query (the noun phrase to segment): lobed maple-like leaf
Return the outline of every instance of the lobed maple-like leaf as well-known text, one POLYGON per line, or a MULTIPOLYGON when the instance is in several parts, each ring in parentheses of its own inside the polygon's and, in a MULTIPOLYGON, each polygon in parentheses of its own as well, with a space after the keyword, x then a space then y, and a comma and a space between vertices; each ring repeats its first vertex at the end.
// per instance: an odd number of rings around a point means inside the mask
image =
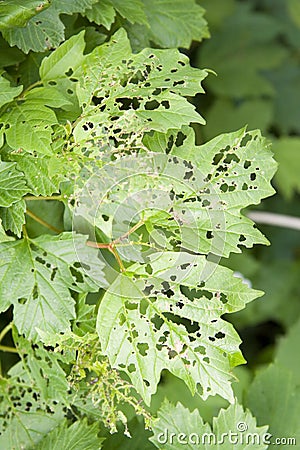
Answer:
MULTIPOLYGON (((252 247, 254 243, 268 244, 267 240, 256 228, 253 222, 242 214, 242 209, 251 204, 258 204, 263 197, 272 195, 274 191, 269 181, 273 176, 276 166, 266 142, 257 131, 249 132, 243 129, 236 132, 222 135, 201 146, 195 146, 193 130, 188 128, 179 133, 161 134, 154 134, 145 138, 144 143, 151 152, 124 157, 100 167, 96 165, 90 172, 85 168, 82 173, 83 182, 78 184, 75 190, 77 201, 74 215, 83 217, 93 226, 100 229, 109 239, 118 239, 127 246, 123 250, 120 244, 120 252, 125 253, 130 244, 127 232, 134 226, 145 227, 149 235, 144 234, 141 240, 136 238, 138 231, 134 234, 131 247, 135 248, 135 241, 151 248, 151 236, 158 233, 162 235, 164 244, 157 242, 159 249, 165 246, 187 249, 204 254, 212 253, 216 255, 228 257, 231 252, 241 252, 240 246, 252 247)), ((142 260, 139 252, 133 260, 142 260)))
POLYGON ((97 257, 96 251, 85 245, 86 237, 69 233, 64 233, 59 236, 45 235, 35 239, 26 238, 12 242, 5 242, 0 244, 0 275, 1 279, 0 298, 0 310, 5 311, 12 303, 14 307, 15 324, 19 332, 31 339, 36 339, 36 327, 53 332, 70 330, 70 321, 75 318, 75 302, 71 296, 70 289, 79 292, 97 291, 100 287, 105 287, 107 284, 103 274, 104 263, 97 257))
POLYGON ((204 256, 194 256, 186 253, 167 252, 151 256, 148 263, 130 266, 125 274, 120 274, 104 295, 98 311, 97 328, 103 352, 108 355, 111 365, 127 373, 135 387, 149 405, 151 396, 155 391, 163 369, 167 369, 184 380, 193 393, 199 388, 201 395, 205 400, 208 396, 218 394, 232 402, 233 398, 230 383, 232 379, 231 369, 244 361, 239 349, 240 339, 232 326, 220 318, 224 314, 242 309, 250 301, 262 293, 250 289, 234 276, 230 270, 207 261, 204 256))

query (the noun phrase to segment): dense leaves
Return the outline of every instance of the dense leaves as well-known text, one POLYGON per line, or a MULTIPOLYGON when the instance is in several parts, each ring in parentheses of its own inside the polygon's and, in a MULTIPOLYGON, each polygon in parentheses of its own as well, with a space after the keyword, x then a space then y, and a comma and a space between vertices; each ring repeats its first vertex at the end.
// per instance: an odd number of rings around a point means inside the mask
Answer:
MULTIPOLYGON (((272 262, 265 249, 248 254, 255 245, 270 243, 249 218, 246 209, 275 194, 271 182, 277 167, 270 149, 271 140, 281 167, 275 181, 288 199, 298 187, 297 166, 291 172, 287 165, 297 160, 298 136, 279 136, 280 132, 297 134, 297 48, 294 41, 299 31, 299 10, 293 0, 284 7, 276 0, 268 16, 269 0, 244 2, 144 0, 87 0, 27 2, 0 1, 0 238, 0 351, 11 353, 0 368, 0 448, 49 449, 182 448, 176 434, 196 439, 204 433, 218 437, 212 448, 220 448, 220 438, 243 423, 247 431, 261 438, 254 448, 267 449, 263 436, 269 429, 277 437, 292 435, 299 438, 297 365, 292 356, 297 350, 299 309, 292 300, 283 309, 282 296, 297 297, 298 263, 272 262), (238 331, 241 325, 256 326, 262 319, 275 321, 285 329, 292 321, 296 324, 275 353, 275 364, 266 366, 252 381, 249 369, 235 369, 245 363, 238 331), (291 425, 285 430, 280 425, 275 392, 287 409, 282 412, 291 425), (269 283, 267 299, 252 303, 269 283), (162 400, 165 395, 176 400, 177 406, 162 400), (207 26, 204 7, 208 8, 211 30, 207 26), (272 135, 270 140, 263 137, 257 127, 272 135), (212 39, 198 47, 196 43, 211 35, 212 39), (282 277, 272 281, 273 271, 280 272, 282 277), (209 92, 208 101, 203 96, 205 82, 209 92), (257 259, 262 254, 263 268, 257 259)), ((242 440, 225 448, 253 448, 242 440)), ((212 445, 197 443, 197 448, 207 448, 212 445)), ((194 442, 186 442, 186 448, 195 448, 194 442)))

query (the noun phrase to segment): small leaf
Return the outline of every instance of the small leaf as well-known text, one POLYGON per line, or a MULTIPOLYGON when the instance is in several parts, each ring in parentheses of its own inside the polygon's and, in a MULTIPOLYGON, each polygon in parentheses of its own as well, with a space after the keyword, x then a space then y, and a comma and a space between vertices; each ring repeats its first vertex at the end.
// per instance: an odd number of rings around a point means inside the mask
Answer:
POLYGON ((24 103, 16 104, 7 112, 2 116, 2 123, 6 124, 5 134, 8 145, 12 148, 16 150, 20 148, 31 153, 35 152, 48 155, 52 154, 50 145, 52 132, 52 125, 57 124, 57 119, 55 113, 49 108, 45 106, 43 100, 25 100, 24 103))
POLYGON ((132 0, 128 2, 121 0, 110 0, 117 12, 131 23, 138 23, 146 25, 148 24, 147 18, 145 12, 145 7, 142 0, 132 0))
POLYGON ((70 71, 74 72, 82 63, 83 59, 83 53, 85 46, 84 35, 84 31, 73 36, 61 45, 57 50, 53 52, 48 56, 44 58, 41 64, 40 69, 40 76, 43 81, 49 81, 54 79, 67 77, 67 73, 70 71))
POLYGON ((95 3, 92 7, 85 10, 83 14, 90 22, 94 22, 99 25, 103 25, 107 29, 109 30, 115 19, 116 12, 112 5, 111 0, 101 0, 101 3, 95 3))
POLYGON ((30 18, 38 14, 43 10, 49 6, 50 1, 48 0, 40 1, 42 0, 27 0, 25 5, 21 0, 5 0, 1 1, 0 8, 0 31, 5 30, 16 27, 24 27, 30 18))
POLYGON ((22 227, 25 223, 25 218, 26 204, 24 200, 21 200, 8 207, 4 208, 0 208, 0 216, 2 220, 3 226, 5 230, 9 230, 19 237, 21 237, 22 227))
POLYGON ((0 76, 0 107, 1 107, 6 104, 9 103, 22 92, 22 86, 12 87, 10 86, 10 82, 2 76, 0 76))

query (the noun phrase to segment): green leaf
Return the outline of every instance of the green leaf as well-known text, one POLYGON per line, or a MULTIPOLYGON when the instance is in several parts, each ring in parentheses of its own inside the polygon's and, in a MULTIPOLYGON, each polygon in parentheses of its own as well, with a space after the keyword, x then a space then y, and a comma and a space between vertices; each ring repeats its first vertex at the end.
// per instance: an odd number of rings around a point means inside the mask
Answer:
POLYGON ((275 157, 279 164, 277 172, 275 176, 275 181, 280 191, 286 198, 290 200, 295 192, 300 193, 299 171, 300 167, 300 137, 285 137, 283 136, 273 142, 272 150, 273 150, 275 157))
POLYGON ((49 6, 50 1, 48 0, 43 1, 37 0, 27 0, 25 5, 21 0, 5 0, 1 1, 0 8, 0 29, 1 31, 16 27, 24 27, 27 23, 29 19, 38 14, 43 10, 49 6))
MULTIPOLYGON (((260 424, 268 423, 270 427, 269 431, 272 435, 271 444, 275 443, 276 438, 294 439, 294 444, 290 440, 291 448, 300 438, 299 418, 300 410, 300 387, 298 379, 298 373, 296 377, 287 367, 282 367, 277 364, 273 364, 258 373, 249 389, 247 396, 247 404, 255 415, 260 424)), ((288 447, 282 440, 282 445, 277 445, 280 450, 288 447)))
POLYGON ((80 103, 86 111, 83 115, 83 119, 78 121, 74 130, 75 140, 79 149, 83 141, 98 153, 98 147, 111 147, 113 142, 124 147, 129 139, 138 149, 144 133, 151 130, 165 131, 193 122, 204 123, 203 118, 196 112, 194 106, 183 96, 191 96, 204 91, 200 83, 207 75, 207 71, 200 71, 189 66, 188 58, 176 50, 152 50, 147 49, 137 54, 132 54, 129 43, 124 30, 119 30, 113 37, 110 42, 98 47, 90 54, 86 58, 83 65, 83 75, 77 88, 77 93, 80 103), (92 100, 97 102, 97 106, 92 105, 92 100))
POLYGON ((300 69, 298 63, 291 59, 282 66, 281 65, 275 69, 266 73, 267 78, 273 86, 274 90, 276 90, 276 95, 274 99, 274 124, 281 134, 296 133, 300 133, 300 127, 299 123, 300 119, 300 115, 298 106, 300 99, 299 89, 300 83, 299 79, 300 75, 300 69))
POLYGON ((20 48, 23 52, 27 53, 31 50, 38 52, 42 52, 49 49, 57 47, 64 39, 64 32, 65 26, 61 20, 60 15, 63 14, 72 14, 78 12, 82 12, 89 8, 94 4, 96 0, 72 0, 72 2, 65 0, 52 0, 50 7, 30 19, 25 27, 21 28, 15 28, 11 30, 7 30, 2 34, 11 46, 15 45, 20 48))
POLYGON ((63 174, 58 171, 51 171, 51 164, 56 162, 56 158, 54 157, 43 156, 37 157, 31 155, 24 152, 22 153, 9 153, 8 158, 16 163, 16 168, 24 174, 24 179, 28 188, 26 192, 30 193, 36 196, 40 195, 45 196, 50 196, 51 194, 59 192, 59 187, 60 183, 63 179, 63 174))
POLYGON ((65 331, 70 330, 70 321, 75 318, 75 305, 68 289, 79 292, 97 291, 101 287, 105 287, 106 283, 102 272, 103 264, 98 258, 96 252, 85 245, 86 237, 69 233, 64 233, 59 236, 44 235, 36 239, 25 239, 10 243, 4 243, 0 244, 1 279, 0 302, 1 311, 5 311, 12 302, 14 306, 15 324, 19 332, 32 339, 36 338, 36 327, 52 332, 65 331))
POLYGON ((90 8, 85 10, 86 11, 82 14, 87 17, 90 22, 94 22, 99 25, 102 25, 109 30, 114 21, 116 13, 111 1, 112 0, 102 0, 96 3, 90 8))
POLYGON ((297 384, 299 384, 298 377, 300 366, 299 358, 295 358, 295 354, 297 354, 299 346, 300 332, 300 321, 298 320, 288 331, 287 335, 280 339, 276 351, 275 358, 275 364, 280 366, 289 370, 294 374, 297 384))
POLYGON ((89 20, 105 27, 109 30, 115 19, 116 13, 118 13, 125 19, 130 23, 137 23, 142 24, 148 26, 148 24, 144 8, 143 2, 140 0, 133 0, 129 2, 125 2, 122 0, 101 0, 100 2, 98 1, 83 13, 89 20))
POLYGON ((209 37, 209 34, 206 21, 203 17, 204 13, 204 9, 196 4, 195 0, 178 0, 175 2, 171 0, 142 0, 150 27, 149 29, 139 26, 128 27, 129 34, 137 48, 148 47, 153 42, 157 45, 164 48, 173 47, 180 47, 189 48, 193 40, 200 41, 204 38, 209 37))
POLYGON ((98 437, 99 428, 98 424, 88 425, 86 420, 78 421, 69 426, 67 420, 64 420, 59 426, 55 428, 42 439, 36 447, 36 450, 60 450, 63 448, 70 450, 98 450, 102 448, 102 443, 104 439, 98 437))
POLYGON ((146 25, 148 24, 146 10, 144 3, 143 5, 143 0, 133 0, 128 2, 121 0, 110 0, 115 9, 122 17, 126 19, 131 23, 138 23, 146 25))
POLYGON ((72 106, 72 102, 68 99, 69 98, 55 86, 45 86, 41 87, 37 87, 27 92, 24 97, 28 101, 34 101, 43 102, 44 105, 56 108, 69 109, 65 107, 69 107, 72 106))
POLYGON ((40 76, 43 82, 54 80, 67 77, 67 73, 70 71, 74 72, 79 67, 80 67, 83 61, 83 52, 85 47, 84 34, 84 30, 78 34, 73 36, 65 42, 57 49, 48 56, 44 58, 41 64, 40 69, 40 76))
POLYGON ((0 216, 2 220, 3 226, 6 230, 10 230, 19 237, 21 237, 22 227, 25 222, 25 218, 26 204, 24 200, 20 200, 9 207, 4 208, 0 208, 0 216))
POLYGON ((0 206, 4 207, 8 207, 14 203, 20 200, 28 191, 25 181, 23 173, 18 171, 16 168, 16 164, 12 162, 6 162, 0 161, 0 206))
MULTIPOLYGON (((12 49, 0 34, 0 67, 7 67, 22 63, 26 57, 23 52, 21 52, 18 48, 14 47, 12 49)), ((23 81, 20 82, 23 83, 23 81)))
POLYGON ((24 353, 21 360, 10 369, 7 378, 2 377, 0 387, 0 447, 7 449, 35 448, 35 444, 39 441, 63 420, 64 415, 62 402, 67 404, 68 394, 68 385, 65 375, 58 362, 60 356, 37 344, 32 348, 31 343, 19 337, 18 344, 24 353))
MULTIPOLYGON (((259 204, 261 199, 274 194, 274 190, 270 183, 278 165, 273 159, 268 144, 258 131, 247 132, 244 128, 233 133, 223 134, 200 146, 191 145, 187 148, 183 145, 173 148, 171 153, 185 158, 195 164, 204 176, 207 184, 203 186, 201 192, 209 194, 201 198, 209 201, 208 208, 213 205, 210 215, 211 225, 204 224, 212 234, 210 251, 219 255, 228 256, 231 251, 238 252, 234 247, 242 245, 248 247, 252 247, 254 243, 268 244, 268 242, 246 217, 241 214, 241 210, 251 204, 259 204), (225 220, 225 224, 217 212, 218 208, 217 204, 221 205, 225 220), (217 223, 221 219, 221 228, 225 234, 219 233, 217 223), (264 164, 268 159, 268 165, 264 164), (214 247, 214 239, 217 245, 214 247)), ((199 207, 196 203, 194 213, 197 217, 197 211, 199 207)), ((194 209, 192 204, 190 208, 194 209)))
POLYGON ((146 265, 137 264, 129 267, 129 275, 120 274, 103 297, 98 311, 97 328, 103 351, 108 355, 112 366, 125 371, 148 405, 160 378, 161 371, 165 368, 186 382, 192 393, 196 392, 198 383, 201 396, 205 399, 209 396, 218 394, 232 402, 233 398, 230 381, 232 380, 231 368, 244 362, 239 349, 240 339, 230 324, 220 319, 223 314, 243 309, 244 305, 262 293, 251 290, 237 278, 233 277, 232 272, 213 263, 208 262, 204 256, 194 256, 183 253, 166 252, 152 257, 146 265), (192 333, 182 324, 178 324, 178 317, 191 322, 193 329, 192 333))
POLYGON ((53 133, 52 126, 58 122, 55 113, 51 109, 44 105, 43 100, 35 99, 31 100, 26 100, 20 104, 16 104, 1 117, 2 124, 6 124, 5 134, 8 145, 14 150, 22 149, 31 153, 35 152, 48 155, 53 154, 50 146, 52 131, 53 133))
POLYGON ((263 134, 268 130, 272 123, 274 110, 273 102, 269 100, 256 98, 247 100, 246 99, 238 105, 234 99, 222 98, 217 98, 214 102, 206 114, 206 125, 202 132, 206 139, 210 139, 221 133, 228 132, 243 127, 246 123, 249 129, 254 129, 259 128, 263 134))
POLYGON ((198 449, 209 450, 210 448, 221 450, 223 446, 229 450, 239 449, 240 450, 261 449, 261 450, 269 448, 264 442, 268 427, 257 427, 256 420, 252 415, 249 410, 244 411, 243 407, 237 403, 232 404, 226 409, 221 409, 218 417, 214 417, 212 426, 203 422, 198 410, 191 412, 179 403, 175 406, 170 403, 166 400, 160 409, 158 415, 159 421, 154 423, 153 430, 154 436, 149 439, 161 450, 172 450, 181 449, 183 445, 189 450, 198 449), (248 443, 245 434, 246 429, 248 438, 248 443), (241 429, 245 426, 244 430, 241 429))
POLYGON ((0 107, 1 107, 6 104, 9 103, 22 92, 22 86, 12 87, 10 86, 10 82, 2 76, 0 76, 0 107))
POLYGON ((235 99, 243 97, 251 97, 263 95, 274 96, 278 86, 273 87, 269 80, 260 73, 264 70, 273 69, 280 65, 287 55, 286 49, 276 41, 281 31, 280 25, 274 18, 260 12, 250 11, 250 5, 242 3, 236 9, 234 14, 224 21, 221 29, 213 34, 212 38, 206 42, 200 50, 198 59, 199 65, 211 68, 218 74, 218 80, 208 80, 209 87, 215 94, 225 97, 230 96, 235 99))
POLYGON ((14 238, 10 236, 6 235, 4 228, 2 224, 2 218, 0 221, 0 242, 10 241, 14 240, 14 238))
MULTIPOLYGON (((135 234, 132 246, 136 255, 127 256, 126 260, 140 261, 144 260, 137 244, 150 247, 152 251, 173 248, 182 248, 201 253, 228 257, 231 252, 241 252, 241 246, 251 247, 256 243, 268 244, 267 240, 254 226, 253 222, 242 214, 241 210, 251 204, 258 204, 263 197, 271 195, 275 192, 269 182, 275 172, 276 164, 272 158, 268 145, 257 131, 247 132, 243 129, 233 133, 221 135, 201 146, 195 146, 193 129, 186 128, 180 133, 171 132, 166 140, 160 133, 144 139, 144 146, 155 152, 121 158, 100 168, 91 169, 91 174, 84 168, 82 175, 87 182, 83 188, 76 186, 75 193, 78 200, 74 214, 85 218, 92 226, 97 227, 110 239, 119 239, 125 245, 124 250, 130 245, 126 233, 139 223, 146 227, 149 234, 140 238, 135 234), (158 233, 163 234, 161 242, 157 241, 158 233)), ((124 253, 120 245, 120 253, 124 253)))

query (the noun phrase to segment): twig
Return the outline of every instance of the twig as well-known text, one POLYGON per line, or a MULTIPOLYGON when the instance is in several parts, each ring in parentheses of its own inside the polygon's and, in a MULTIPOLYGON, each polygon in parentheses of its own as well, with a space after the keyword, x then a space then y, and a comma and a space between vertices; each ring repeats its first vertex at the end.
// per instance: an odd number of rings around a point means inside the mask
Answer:
POLYGON ((44 200, 61 200, 64 198, 60 195, 46 196, 35 196, 27 195, 22 198, 27 201, 44 200))
POLYGON ((19 353, 19 352, 16 348, 2 345, 0 345, 0 351, 7 352, 15 353, 19 353))
POLYGON ((62 231, 57 229, 57 228, 50 224, 45 221, 39 217, 34 214, 33 212, 28 209, 26 210, 26 214, 45 227, 55 232, 56 233, 60 234, 62 231))
POLYGON ((254 222, 272 225, 291 229, 300 230, 300 218, 291 216, 268 212, 252 211, 247 214, 247 217, 254 221, 254 222))
POLYGON ((109 243, 100 243, 88 240, 86 243, 89 246, 94 248, 105 249, 109 250, 115 257, 117 261, 120 268, 121 272, 125 272, 126 270, 121 259, 119 254, 116 248, 117 244, 134 232, 140 227, 143 225, 143 221, 140 221, 135 225, 123 235, 109 243))
POLYGON ((7 333, 11 330, 13 326, 13 322, 11 322, 1 331, 0 336, 0 342, 1 342, 7 333))

